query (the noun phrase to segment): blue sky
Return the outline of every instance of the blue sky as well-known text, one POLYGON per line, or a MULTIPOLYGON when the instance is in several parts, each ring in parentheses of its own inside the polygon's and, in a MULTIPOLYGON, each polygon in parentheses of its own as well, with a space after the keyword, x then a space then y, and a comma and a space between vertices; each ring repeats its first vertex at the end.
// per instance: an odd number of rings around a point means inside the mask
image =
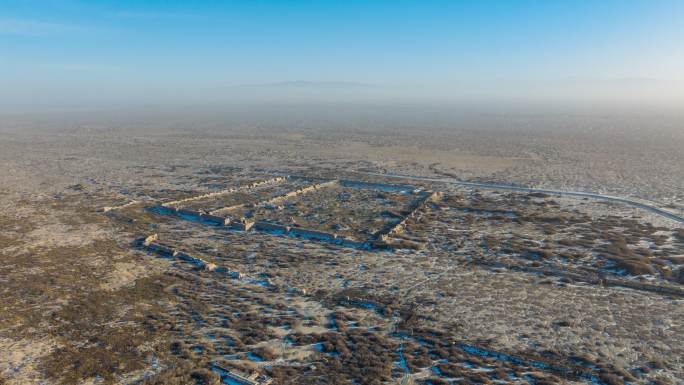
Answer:
POLYGON ((312 98, 409 98, 437 100, 497 99, 586 100, 677 103, 684 102, 684 1, 672 0, 604 0, 354 1, 150 1, 0 0, 0 101, 6 105, 63 103, 84 104, 95 101, 160 101, 186 98, 205 101, 244 97, 287 98, 296 95, 312 98), (311 83, 284 83, 298 80, 311 83))

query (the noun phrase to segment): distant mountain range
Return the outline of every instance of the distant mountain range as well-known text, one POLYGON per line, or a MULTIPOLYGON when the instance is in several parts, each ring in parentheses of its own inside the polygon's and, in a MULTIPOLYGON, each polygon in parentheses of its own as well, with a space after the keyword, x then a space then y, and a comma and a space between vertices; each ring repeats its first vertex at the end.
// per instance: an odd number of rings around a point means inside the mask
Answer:
POLYGON ((370 88, 378 87, 378 85, 365 83, 351 82, 322 82, 299 80, 295 80, 293 81, 287 81, 271 83, 255 84, 247 84, 235 86, 235 87, 252 88, 370 88))

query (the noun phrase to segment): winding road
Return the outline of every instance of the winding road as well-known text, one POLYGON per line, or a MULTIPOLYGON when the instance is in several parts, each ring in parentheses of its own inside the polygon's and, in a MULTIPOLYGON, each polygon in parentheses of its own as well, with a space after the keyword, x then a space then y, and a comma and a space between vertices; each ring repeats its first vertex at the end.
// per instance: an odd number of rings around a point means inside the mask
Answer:
POLYGON ((543 189, 523 187, 511 185, 461 181, 453 178, 436 178, 394 174, 377 173, 369 172, 360 172, 363 174, 398 179, 416 180, 423 181, 444 183, 476 188, 494 190, 503 190, 523 192, 534 192, 561 196, 586 198, 600 200, 620 203, 648 211, 659 216, 678 222, 680 225, 684 223, 684 217, 650 204, 626 198, 612 196, 586 192, 556 190, 550 189, 543 189))

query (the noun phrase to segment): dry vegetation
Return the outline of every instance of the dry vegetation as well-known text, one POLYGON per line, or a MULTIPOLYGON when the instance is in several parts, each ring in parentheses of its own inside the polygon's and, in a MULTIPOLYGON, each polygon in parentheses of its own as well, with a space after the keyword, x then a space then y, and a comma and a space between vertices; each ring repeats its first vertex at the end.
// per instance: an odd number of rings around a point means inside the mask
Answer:
MULTIPOLYGON (((541 132, 523 134, 436 130, 431 137, 402 128, 396 132, 350 132, 302 131, 221 133, 207 128, 201 137, 167 128, 138 132, 123 128, 93 132, 87 128, 19 133, 5 128, 1 133, 0 158, 7 166, 0 174, 0 384, 221 384, 223 368, 248 373, 257 372, 273 378, 275 384, 383 384, 522 383, 677 384, 684 376, 684 230, 676 223, 620 205, 546 195, 485 191, 429 182, 401 181, 414 187, 443 193, 406 220, 404 231, 393 235, 393 249, 369 249, 262 231, 242 232, 152 210, 156 204, 237 187, 281 173, 302 177, 240 193, 193 202, 188 208, 204 211, 247 202, 232 215, 336 233, 363 241, 405 217, 416 197, 411 189, 389 190, 367 185, 338 185, 264 206, 257 203, 314 182, 336 179, 383 183, 400 183, 363 173, 382 171, 420 175, 448 174, 461 178, 607 191, 681 205, 681 170, 669 163, 682 157, 667 143, 652 164, 659 172, 596 148, 610 137, 602 132, 591 144, 581 135, 567 146, 568 134, 541 132), (154 232, 165 243, 217 265, 213 272, 142 246, 140 239, 154 232), (598 165, 614 155, 613 173, 597 171, 598 165), (119 206, 134 201, 138 203, 104 213, 101 208, 119 206)), ((622 137, 619 144, 631 149, 636 145, 622 137)))

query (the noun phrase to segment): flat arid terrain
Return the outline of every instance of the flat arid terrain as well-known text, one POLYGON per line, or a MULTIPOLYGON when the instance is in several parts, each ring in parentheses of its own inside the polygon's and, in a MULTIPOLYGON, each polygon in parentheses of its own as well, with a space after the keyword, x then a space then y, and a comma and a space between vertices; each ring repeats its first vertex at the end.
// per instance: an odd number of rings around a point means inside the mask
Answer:
POLYGON ((0 119, 0 368, 0 384, 440 384, 684 384, 684 132, 675 120, 637 116, 617 119, 609 115, 448 114, 443 111, 321 107, 314 111, 282 107, 262 114, 258 109, 77 115, 6 116, 0 119))

